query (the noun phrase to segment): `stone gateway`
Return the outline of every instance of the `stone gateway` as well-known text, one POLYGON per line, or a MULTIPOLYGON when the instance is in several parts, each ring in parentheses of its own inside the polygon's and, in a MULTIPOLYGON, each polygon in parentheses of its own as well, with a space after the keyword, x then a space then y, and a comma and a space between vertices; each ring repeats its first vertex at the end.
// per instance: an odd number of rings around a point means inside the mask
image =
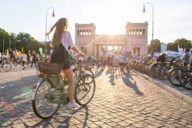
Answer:
POLYGON ((126 30, 124 35, 100 35, 96 34, 96 27, 94 23, 86 24, 80 24, 76 23, 75 26, 75 40, 76 44, 78 47, 80 49, 88 55, 93 56, 99 56, 108 54, 112 54, 122 52, 126 52, 132 55, 137 56, 143 55, 147 55, 148 29, 148 24, 147 22, 141 23, 132 23, 128 22, 126 25, 126 30))

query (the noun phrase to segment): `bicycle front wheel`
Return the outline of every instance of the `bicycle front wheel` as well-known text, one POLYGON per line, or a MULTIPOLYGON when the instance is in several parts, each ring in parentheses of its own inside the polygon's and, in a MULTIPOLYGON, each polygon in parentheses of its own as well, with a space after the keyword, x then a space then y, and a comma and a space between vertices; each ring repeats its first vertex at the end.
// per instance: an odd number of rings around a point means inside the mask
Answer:
POLYGON ((32 99, 32 107, 35 114, 39 117, 43 119, 48 119, 50 118, 56 113, 60 106, 61 105, 57 102, 52 101, 51 92, 52 94, 54 90, 55 92, 55 89, 51 87, 50 83, 45 79, 38 83, 36 90, 33 94, 32 99))
POLYGON ((75 92, 75 99, 78 104, 82 106, 87 105, 92 99, 95 93, 95 87, 96 89, 95 81, 93 76, 89 74, 85 74, 82 78, 82 79, 79 80, 76 85, 75 92))
POLYGON ((190 70, 188 71, 184 71, 182 74, 181 85, 185 88, 191 90, 192 90, 192 74, 190 70))
POLYGON ((181 78, 181 76, 183 69, 179 68, 174 68, 176 69, 173 69, 169 72, 168 79, 171 84, 178 87, 179 86, 181 86, 180 80, 181 78))
POLYGON ((12 65, 9 63, 4 63, 3 66, 3 70, 7 72, 11 70, 12 69, 12 65))

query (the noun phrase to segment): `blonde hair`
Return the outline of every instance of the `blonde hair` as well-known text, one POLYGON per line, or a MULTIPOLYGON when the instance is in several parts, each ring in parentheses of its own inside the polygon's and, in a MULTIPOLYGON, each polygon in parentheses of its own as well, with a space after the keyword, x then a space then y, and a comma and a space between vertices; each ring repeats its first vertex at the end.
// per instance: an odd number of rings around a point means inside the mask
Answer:
POLYGON ((60 19, 59 19, 53 27, 54 28, 55 26, 55 31, 53 37, 52 45, 54 46, 58 46, 61 42, 61 37, 62 39, 63 32, 67 30, 68 22, 67 18, 62 18, 60 19))

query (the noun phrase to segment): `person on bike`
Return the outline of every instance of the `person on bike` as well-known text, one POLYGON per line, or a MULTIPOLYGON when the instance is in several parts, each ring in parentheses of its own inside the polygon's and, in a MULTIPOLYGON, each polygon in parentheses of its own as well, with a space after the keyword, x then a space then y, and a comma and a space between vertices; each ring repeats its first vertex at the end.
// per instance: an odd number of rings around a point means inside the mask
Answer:
POLYGON ((160 54, 159 56, 156 60, 157 62, 161 62, 162 65, 164 65, 166 60, 166 54, 164 53, 160 54))
POLYGON ((190 66, 191 53, 189 49, 187 48, 185 48, 184 51, 184 53, 181 59, 182 60, 184 61, 184 66, 186 67, 190 66))
POLYGON ((120 70, 121 68, 122 73, 124 73, 124 70, 126 57, 124 53, 122 53, 119 55, 119 59, 118 57, 119 61, 118 59, 120 70))
POLYGON ((73 71, 69 62, 67 61, 66 60, 66 54, 71 54, 70 49, 79 55, 84 56, 86 55, 78 49, 74 44, 71 35, 71 33, 67 30, 68 26, 68 22, 67 18, 61 18, 55 23, 48 33, 45 33, 48 35, 55 29, 53 37, 52 44, 53 48, 54 48, 50 58, 50 62, 53 63, 58 63, 63 64, 63 67, 61 73, 65 75, 63 76, 62 74, 62 78, 63 80, 66 78, 68 82, 69 87, 68 90, 69 102, 67 105, 68 108, 73 108, 77 107, 77 105, 74 100, 74 90, 75 92, 74 84, 74 80, 73 71))

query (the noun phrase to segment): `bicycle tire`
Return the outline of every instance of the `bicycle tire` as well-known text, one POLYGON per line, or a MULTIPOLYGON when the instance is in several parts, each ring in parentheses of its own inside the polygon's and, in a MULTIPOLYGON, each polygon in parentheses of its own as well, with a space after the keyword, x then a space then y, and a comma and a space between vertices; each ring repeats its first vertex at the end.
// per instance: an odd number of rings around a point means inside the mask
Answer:
POLYGON ((53 89, 47 80, 45 80, 47 79, 43 80, 37 83, 37 87, 35 91, 34 93, 33 91, 32 100, 32 107, 34 112, 39 118, 44 119, 48 119, 52 117, 54 115, 55 115, 58 110, 60 106, 60 104, 58 103, 54 103, 54 104, 47 100, 46 96, 45 95, 51 90, 49 89, 53 89), (44 97, 45 99, 42 104, 41 102, 40 105, 36 102, 39 102, 37 101, 39 96, 38 93, 38 91, 41 91, 40 89, 41 89, 42 87, 42 92, 40 92, 40 96, 41 94, 43 98, 44 97), (49 108, 49 102, 52 105, 56 106, 51 110, 51 108, 49 108), (46 86, 50 86, 51 87, 46 87, 46 86), (44 113, 45 111, 45 115, 44 113), (44 93, 46 94, 43 94, 44 93), (40 106, 41 105, 43 106, 40 106))
POLYGON ((184 70, 180 68, 175 68, 171 70, 168 75, 168 79, 171 84, 177 87, 181 86, 181 84, 180 81, 181 83, 180 78, 181 78, 180 73, 181 72, 184 70), (173 80, 174 78, 175 80, 176 81, 173 80), (172 80, 172 78, 173 78, 173 79, 172 80))
POLYGON ((9 63, 4 63, 3 66, 2 66, 4 71, 7 72, 11 70, 12 69, 12 65, 9 63))
POLYGON ((81 80, 80 78, 79 82, 78 80, 75 88, 75 99, 77 103, 81 106, 84 106, 88 104, 92 99, 95 93, 96 86, 95 81, 92 75, 88 74, 85 74, 81 80), (87 78, 89 77, 91 77, 89 78, 94 80, 90 83, 86 82, 86 78, 87 78), (81 94, 79 94, 84 92, 85 93, 84 95, 80 97, 81 94), (90 94, 87 93, 91 92, 90 93, 90 94), (88 97, 89 96, 91 97, 88 97))
MULTIPOLYGON (((85 67, 85 74, 90 74, 93 78, 94 80, 94 74, 92 70, 90 69, 92 68, 85 67)), ((79 69, 74 68, 76 69, 73 69, 74 74, 76 74, 76 71, 79 69)))
POLYGON ((189 90, 192 90, 192 75, 190 70, 186 70, 188 71, 184 71, 182 75, 182 79, 183 78, 181 81, 181 85, 185 88, 189 90))

